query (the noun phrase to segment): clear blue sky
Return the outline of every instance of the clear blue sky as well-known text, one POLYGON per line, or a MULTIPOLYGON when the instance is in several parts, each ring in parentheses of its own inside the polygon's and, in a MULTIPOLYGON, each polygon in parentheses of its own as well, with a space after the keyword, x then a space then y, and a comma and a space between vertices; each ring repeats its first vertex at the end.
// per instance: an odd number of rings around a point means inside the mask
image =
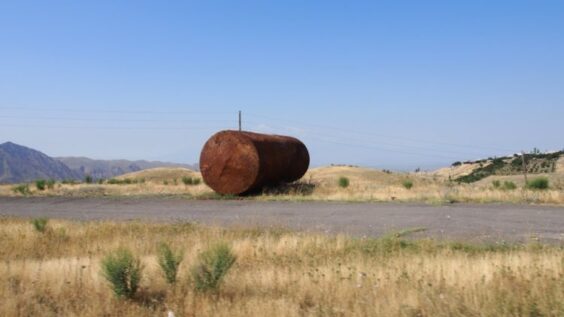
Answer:
POLYGON ((236 127, 237 110, 243 110, 244 129, 298 136, 309 147, 314 165, 342 163, 397 169, 431 168, 456 161, 506 154, 525 149, 557 150, 564 148, 564 1, 123 1, 1 1, 0 6, 0 142, 11 141, 35 148, 54 156, 86 156, 96 158, 156 159, 190 163, 197 162, 202 145, 214 131, 236 127))

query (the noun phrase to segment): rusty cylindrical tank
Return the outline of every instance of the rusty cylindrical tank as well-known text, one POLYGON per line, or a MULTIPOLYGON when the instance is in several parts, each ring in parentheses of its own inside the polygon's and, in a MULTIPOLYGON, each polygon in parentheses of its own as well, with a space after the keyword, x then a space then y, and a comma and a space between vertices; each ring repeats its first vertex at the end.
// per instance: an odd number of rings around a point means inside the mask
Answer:
POLYGON ((215 191, 222 194, 243 194, 258 190, 266 185, 273 185, 283 182, 291 182, 300 179, 308 169, 310 160, 308 151, 305 145, 297 139, 289 136, 270 135, 241 131, 226 130, 218 132, 207 141, 202 150, 200 158, 200 168, 204 182, 215 191))

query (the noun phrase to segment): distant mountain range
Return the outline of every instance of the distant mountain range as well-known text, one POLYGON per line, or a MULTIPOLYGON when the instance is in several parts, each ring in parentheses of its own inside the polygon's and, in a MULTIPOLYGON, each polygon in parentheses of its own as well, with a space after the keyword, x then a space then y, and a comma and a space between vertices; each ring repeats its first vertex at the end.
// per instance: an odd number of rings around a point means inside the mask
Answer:
POLYGON ((180 164, 154 161, 103 160, 97 160, 81 157, 69 157, 53 158, 36 150, 9 142, 0 144, 0 183, 15 183, 28 182, 40 179, 69 180, 82 180, 88 175, 95 179, 105 179, 128 173, 156 167, 182 167, 194 170, 198 169, 197 165, 180 164))
POLYGON ((60 161, 73 170, 79 172, 83 175, 89 175, 95 179, 105 179, 129 173, 157 167, 181 167, 195 170, 199 169, 197 165, 181 164, 165 162, 140 160, 136 161, 122 160, 96 160, 83 157, 59 157, 55 159, 60 161))
POLYGON ((82 179, 83 175, 80 173, 71 169, 63 163, 35 150, 9 142, 0 144, 0 183, 17 183, 26 181, 30 181, 38 179, 53 179, 57 180, 70 179, 82 179))

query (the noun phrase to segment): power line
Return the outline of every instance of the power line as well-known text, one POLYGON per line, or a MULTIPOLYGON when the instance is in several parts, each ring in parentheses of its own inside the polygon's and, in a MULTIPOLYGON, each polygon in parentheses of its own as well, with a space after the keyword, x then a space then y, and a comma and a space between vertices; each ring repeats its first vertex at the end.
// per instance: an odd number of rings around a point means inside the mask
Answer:
MULTIPOLYGON (((325 133, 312 132, 308 131, 302 136, 305 138, 314 138, 323 142, 349 146, 362 147, 384 151, 401 153, 424 156, 433 156, 455 160, 459 160, 463 157, 467 157, 472 155, 476 156, 480 154, 464 151, 452 151, 418 146, 397 144, 382 142, 375 142, 364 139, 356 139, 352 141, 356 141, 361 142, 361 144, 351 143, 350 138, 345 137, 332 135, 325 133), (394 149, 385 148, 381 145, 394 147, 394 149)), ((291 131, 293 127, 288 127, 277 124, 270 124, 268 125, 278 126, 291 131)), ((248 121, 257 124, 263 124, 256 121, 248 121)))
POLYGON ((58 112, 81 113, 104 113, 127 114, 180 114, 203 115, 218 115, 222 114, 225 115, 225 112, 197 111, 174 111, 132 110, 117 110, 99 109, 91 110, 87 109, 65 108, 41 108, 19 107, 0 107, 0 110, 14 110, 30 112, 42 112, 46 111, 51 112, 58 112))
POLYGON ((80 118, 74 117, 43 116, 38 117, 36 116, 31 117, 29 116, 22 117, 20 116, 12 116, 0 115, 0 118, 9 119, 39 120, 48 120, 71 121, 88 121, 111 122, 175 122, 179 123, 186 122, 232 122, 232 120, 222 119, 133 119, 125 118, 121 119, 105 118, 98 118, 84 117, 80 118))
POLYGON ((105 126, 75 126, 55 125, 57 126, 49 125, 43 125, 9 124, 1 124, 0 128, 6 127, 17 128, 26 128, 49 129, 70 129, 89 130, 93 129, 102 130, 183 130, 187 131, 196 130, 212 130, 219 129, 212 127, 208 126, 204 127, 194 126, 172 127, 127 127, 123 126, 119 127, 105 126))
POLYGON ((492 150, 510 152, 514 152, 514 150, 498 148, 479 146, 476 145, 458 144, 417 139, 395 136, 376 134, 369 132, 364 132, 347 129, 345 129, 338 127, 323 125, 308 123, 301 123, 296 121, 278 118, 274 118, 262 115, 251 114, 246 115, 258 118, 262 118, 270 120, 283 121, 304 126, 321 127, 319 128, 328 129, 333 131, 337 131, 365 136, 370 136, 384 138, 403 140, 411 142, 425 143, 429 144, 440 145, 445 145, 466 148, 475 148, 487 150, 492 150))
POLYGON ((360 148, 373 149, 385 152, 390 152, 411 155, 422 156, 429 157, 429 156, 451 160, 455 160, 457 158, 442 155, 434 154, 419 153, 399 150, 382 148, 368 144, 358 144, 348 143, 323 139, 318 137, 313 137, 320 141, 334 144, 347 146, 360 148))

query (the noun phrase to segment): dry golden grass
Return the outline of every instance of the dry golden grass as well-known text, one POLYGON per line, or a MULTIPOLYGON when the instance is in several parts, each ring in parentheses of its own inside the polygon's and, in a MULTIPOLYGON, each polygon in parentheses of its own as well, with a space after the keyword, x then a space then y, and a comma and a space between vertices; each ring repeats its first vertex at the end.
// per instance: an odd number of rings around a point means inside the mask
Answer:
POLYGON ((172 184, 175 182, 180 183, 183 177, 196 177, 201 179, 201 174, 192 170, 184 168, 152 168, 122 175, 115 179, 131 179, 138 180, 143 179, 149 182, 158 183, 162 183, 166 181, 172 184))
POLYGON ((46 233, 35 232, 28 221, 19 219, 0 219, 0 316, 164 316, 168 308, 178 316, 489 316, 564 316, 564 251, 561 247, 536 245, 516 246, 474 246, 433 242, 429 240, 412 241, 393 236, 373 240, 288 232, 280 229, 228 229, 204 227, 187 224, 169 224, 49 221, 46 233), (215 241, 229 241, 238 260, 218 293, 206 295, 195 293, 188 272, 198 252, 215 241), (144 267, 141 290, 133 301, 116 299, 100 274, 100 258, 117 247, 127 247, 141 257, 144 267), (168 287, 154 260, 158 241, 166 241, 186 254, 180 269, 179 283, 168 287))
MULTIPOLYGON (((304 200, 327 201, 391 201, 435 203, 466 202, 486 203, 491 202, 550 204, 564 205, 564 173, 543 174, 550 179, 550 189, 541 191, 524 189, 524 181, 522 176, 491 176, 473 184, 457 184, 438 174, 416 173, 387 173, 380 170, 345 166, 333 166, 310 169, 304 176, 299 185, 268 191, 261 195, 249 197, 250 199, 267 200, 304 200), (512 181, 519 187, 514 190, 495 189, 492 185, 492 181, 497 179, 503 181, 512 181), (338 183, 339 177, 347 177, 350 181, 349 187, 341 188, 338 183), (414 184, 409 190, 402 185, 408 179, 414 184)), ((144 183, 130 184, 81 184, 71 185, 57 184, 54 189, 38 191, 32 183, 30 187, 33 196, 139 196, 162 195, 181 195, 193 198, 205 198, 216 197, 211 189, 204 184, 186 186, 182 182, 182 177, 194 177, 201 178, 201 174, 185 169, 158 168, 124 175, 119 179, 144 180, 144 183)), ((0 189, 0 196, 21 196, 12 190, 13 185, 2 185, 0 189)), ((528 175, 532 178, 544 175, 528 175)))
MULTIPOLYGON (((431 175, 435 175, 444 178, 449 178, 455 179, 459 177, 471 174, 474 170, 480 167, 480 163, 472 163, 470 164, 462 164, 457 166, 445 167, 432 172, 431 175)), ((492 163, 486 163, 484 167, 492 163)))
POLYGON ((555 171, 558 173, 564 173, 564 156, 563 156, 558 159, 558 160, 555 167, 555 171))
MULTIPOLYGON (((441 176, 428 174, 398 173, 386 173, 380 170, 345 166, 334 166, 311 169, 301 181, 315 185, 313 192, 302 196, 292 190, 288 193, 264 194, 257 199, 272 200, 296 200, 361 201, 393 201, 439 203, 458 202, 473 202, 480 203, 495 202, 518 203, 556 204, 564 204, 564 174, 554 173, 546 176, 550 178, 551 188, 543 191, 523 189, 523 182, 519 176, 501 177, 489 177, 482 181, 472 184, 459 184, 451 182, 441 176), (520 187, 514 190, 494 189, 491 182, 495 179, 505 179, 514 180, 520 187), (347 177, 350 181, 350 185, 346 188, 341 188, 338 183, 339 177, 347 177), (410 180, 413 184, 412 188, 408 189, 403 186, 404 180, 410 180)), ((529 175, 533 178, 540 175, 529 175)))

